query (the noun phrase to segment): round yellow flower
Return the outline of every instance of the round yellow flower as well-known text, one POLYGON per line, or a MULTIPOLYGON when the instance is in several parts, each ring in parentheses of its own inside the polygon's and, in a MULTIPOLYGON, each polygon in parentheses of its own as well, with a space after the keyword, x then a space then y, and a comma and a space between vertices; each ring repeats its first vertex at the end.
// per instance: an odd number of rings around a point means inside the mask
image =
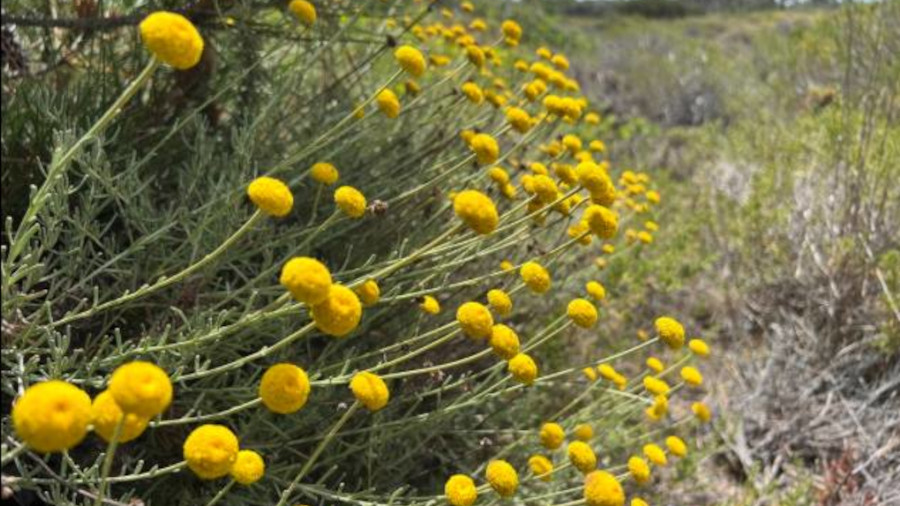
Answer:
POLYGON ((475 152, 478 163, 483 165, 487 165, 495 163, 499 157, 500 153, 499 146, 495 138, 488 134, 484 133, 479 133, 474 136, 470 143, 470 148, 475 152))
MULTIPOLYGON (((601 140, 597 139, 590 142, 589 145, 589 150, 600 153, 604 152, 606 149, 605 143, 601 140)), ((600 121, 599 116, 594 113, 590 113, 585 116, 585 121, 589 123, 593 123, 598 124, 600 121)))
POLYGON ((568 59, 564 55, 560 54, 555 54, 551 59, 551 63, 559 69, 564 71, 568 69, 570 64, 568 59))
POLYGON ((510 182, 510 178, 507 172, 503 168, 499 167, 493 167, 488 171, 489 176, 493 181, 499 185, 505 185, 510 182))
POLYGON ((488 291, 487 296, 488 302, 492 309, 502 316, 508 316, 512 311, 513 304, 509 295, 504 291, 500 289, 493 289, 488 291))
POLYGON ((421 303, 419 305, 421 309, 427 313, 432 314, 438 314, 441 308, 439 302, 432 296, 424 296, 421 303))
POLYGON ((478 234, 488 234, 492 232, 496 229, 499 222, 499 216, 495 206, 491 199, 486 195, 476 190, 465 190, 456 195, 453 201, 454 211, 457 216, 478 234))
POLYGON ((647 462, 642 457, 632 456, 627 463, 629 471, 631 475, 640 486, 646 483, 650 480, 651 474, 650 468, 647 462))
POLYGON ((317 19, 317 13, 314 5, 308 1, 304 0, 292 0, 289 4, 289 10, 303 23, 308 26, 314 25, 317 19))
POLYGON ((258 393, 263 403, 270 411, 280 414, 289 414, 298 411, 306 404, 311 389, 307 373, 301 368, 291 363, 281 363, 269 367, 263 375, 260 384, 258 393))
POLYGON ((134 413, 124 414, 109 390, 105 390, 96 396, 91 407, 91 421, 94 431, 103 439, 108 442, 113 438, 116 428, 123 416, 126 416, 118 439, 118 443, 124 443, 135 439, 143 433, 148 424, 149 419, 134 413))
POLYGON ((412 75, 418 77, 424 74, 427 66, 426 60, 421 52, 417 48, 407 45, 403 45, 396 49, 394 55, 402 69, 412 75))
POLYGON ((596 204, 588 207, 585 211, 582 218, 589 226, 592 232, 600 238, 605 239, 610 239, 614 237, 618 229, 618 217, 616 213, 605 207, 596 204))
POLYGON ((152 418, 163 412, 171 403, 173 391, 172 383, 166 372, 152 363, 140 361, 134 361, 118 367, 113 373, 109 382, 109 390, 119 407, 126 413, 134 413, 146 418, 152 418))
POLYGON ((353 331, 359 324, 362 314, 362 309, 360 301, 356 294, 350 289, 342 285, 334 284, 329 291, 327 298, 320 303, 311 306, 311 315, 317 328, 324 333, 336 337, 343 337, 353 331))
POLYGON ((384 89, 376 96, 376 102, 379 109, 387 118, 393 119, 399 116, 401 109, 401 105, 399 100, 394 92, 388 89, 384 89))
POLYGON ((521 133, 526 133, 531 128, 532 124, 531 116, 523 109, 516 107, 509 107, 506 112, 506 119, 513 128, 515 130, 521 133))
POLYGON ((515 265, 511 262, 507 260, 503 260, 502 262, 501 260, 500 266, 501 270, 508 272, 513 270, 515 269, 515 265))
POLYGON ((648 444, 643 447, 643 452, 649 461, 658 466, 664 466, 667 464, 667 460, 665 452, 658 445, 654 444, 648 444))
POLYGON ((641 242, 645 244, 650 244, 653 242, 653 238, 651 234, 649 232, 645 231, 641 231, 637 233, 637 239, 641 242))
POLYGON ((711 410, 704 403, 700 402, 694 402, 691 407, 692 411, 697 418, 702 422, 706 423, 710 421, 712 417, 711 410))
POLYGON ((388 387, 381 377, 374 373, 363 371, 354 375, 350 383, 350 387, 355 398, 373 412, 380 410, 389 402, 390 394, 388 387))
POLYGON ((586 284, 586 290, 589 295, 597 301, 603 300, 606 295, 606 291, 604 287, 600 282, 595 281, 591 281, 586 284))
POLYGON ((293 205, 293 196, 290 190, 286 184, 279 180, 274 178, 264 176, 255 179, 247 188, 247 193, 252 202, 263 212, 270 216, 279 217, 283 217, 289 214, 293 205))
POLYGON ((466 47, 466 55, 468 60, 474 65, 479 68, 484 67, 486 59, 484 51, 476 45, 473 44, 466 47))
POLYGON ((332 285, 332 280, 330 272, 326 266, 317 260, 309 257, 293 257, 285 264, 280 275, 280 284, 286 288, 296 300, 311 305, 320 303, 327 298, 332 285))
POLYGON ((668 436, 665 441, 667 447, 672 454, 680 458, 684 457, 687 453, 687 447, 684 441, 680 438, 676 436, 668 436))
POLYGON ((380 289, 377 283, 374 279, 369 279, 354 289, 354 291, 360 299, 363 305, 366 307, 376 305, 380 298, 380 289))
POLYGON ((585 367, 582 371, 585 376, 588 380, 592 382, 596 380, 597 378, 597 374, 596 370, 592 367, 585 367))
POLYGON ((667 345, 673 349, 679 349, 684 345, 685 333, 683 326, 678 321, 673 318, 665 316, 655 319, 655 327, 659 336, 667 345))
POLYGON ((518 336, 512 329, 505 325, 501 324, 493 325, 489 343, 494 353, 504 359, 509 360, 516 356, 519 352, 520 344, 518 336))
POLYGON ((697 387, 702 385, 703 379, 702 374, 695 367, 687 366, 682 368, 680 373, 682 378, 688 385, 697 387))
POLYGON ((483 305, 477 302, 466 302, 459 307, 456 316, 462 330, 467 336, 477 339, 482 339, 490 337, 492 333, 493 322, 493 318, 489 310, 483 305))
POLYGON ((653 404, 645 410, 645 413, 651 421, 659 421, 668 413, 668 398, 664 395, 656 395, 653 404))
POLYGON ((642 499, 638 497, 636 497, 631 500, 630 505, 631 506, 650 506, 647 502, 642 499))
POLYGON ((477 105, 482 103, 484 99, 484 95, 482 90, 475 82, 468 81, 462 85, 461 88, 462 93, 466 96, 469 101, 477 105))
POLYGON ((554 468, 552 461, 543 455, 534 455, 529 458, 528 463, 533 474, 544 481, 550 481, 552 477, 552 473, 554 468))
POLYGON ((501 23, 501 30, 505 38, 506 38, 518 41, 522 35, 522 28, 516 21, 509 19, 506 20, 501 23))
POLYGON ((366 198, 360 191, 350 186, 342 186, 337 189, 334 194, 334 200, 337 206, 343 213, 352 218, 360 218, 365 214, 366 208, 366 198))
POLYGON ((546 269, 538 263, 534 261, 529 261, 522 265, 520 269, 520 274, 523 281, 529 289, 536 293, 545 293, 551 288, 551 279, 550 275, 546 269))
POLYGON ((511 375, 518 381, 526 385, 531 385, 537 377, 539 372, 536 364, 530 356, 524 353, 518 353, 513 358, 508 361, 507 368, 511 375))
POLYGON ((238 439, 232 431, 225 426, 213 424, 207 424, 194 429, 185 440, 183 447, 183 456, 189 468, 199 477, 203 479, 215 479, 227 475, 231 470, 237 458, 239 447, 238 439))
POLYGON ((546 448, 550 450, 554 450, 560 447, 564 441, 565 437, 565 433, 563 429, 559 424, 553 422, 549 422, 542 425, 539 435, 541 444, 546 448))
POLYGON ((600 165, 590 161, 586 161, 578 164, 575 169, 578 177, 578 181, 591 195, 592 200, 597 204, 609 207, 615 200, 616 194, 615 187, 607 174, 600 165))
POLYGON ((646 376, 643 380, 643 384, 646 390, 647 390, 655 395, 665 395, 669 393, 670 388, 668 384, 664 380, 651 376, 646 376))
POLYGON ((647 367, 656 373, 660 373, 664 370, 664 366, 663 362, 659 359, 655 357, 649 357, 646 361, 647 367))
POLYGON ((554 181, 549 176, 538 174, 533 177, 532 182, 532 186, 537 202, 544 204, 548 204, 556 200, 559 193, 559 191, 554 181))
POLYGON ((590 328, 594 326, 598 319, 598 313, 595 306, 585 299, 577 298, 569 302, 567 309, 567 313, 570 319, 578 326, 584 328, 590 328))
POLYGON ((696 355, 704 358, 709 356, 710 352, 709 347, 706 342, 701 339, 691 339, 688 344, 689 349, 696 355))
POLYGON ((12 410, 13 425, 17 435, 24 441, 29 448, 41 453, 57 452, 70 449, 82 441, 87 433, 91 418, 91 399, 85 392, 71 384, 56 379, 35 384, 29 387, 15 403, 12 410))
POLYGON ((265 472, 265 463, 261 456, 256 452, 252 450, 241 450, 238 453, 235 461, 230 471, 231 477, 238 483, 245 485, 250 485, 256 482, 262 478, 265 472))
POLYGON ((475 503, 477 496, 477 491, 474 482, 470 477, 460 474, 450 476, 445 485, 445 494, 447 499, 451 506, 470 506, 475 503))
POLYGON ((318 162, 313 165, 310 171, 311 177, 318 182, 327 185, 332 185, 339 179, 339 172, 333 164, 325 162, 318 162))
POLYGON ((583 441, 574 441, 568 444, 567 452, 568 457, 573 466, 583 473, 587 473, 596 469, 597 459, 595 453, 589 445, 583 441))
MULTIPOLYGON (((589 441, 593 437, 594 433, 593 429, 590 425, 586 423, 576 425, 574 429, 574 434, 575 438, 581 441, 589 441)), ((590 370, 593 371, 593 369, 590 370)))
POLYGON ((514 467, 506 461, 502 460, 494 460, 488 463, 486 470, 486 478, 493 489, 502 497, 510 497, 514 494, 519 484, 518 474, 514 467))
POLYGON ((625 500, 624 490, 616 477, 607 471, 596 470, 589 473, 585 478, 584 495, 587 506, 624 506, 625 500))
POLYGON ((141 38, 146 48, 159 60, 179 70, 185 70, 193 67, 200 61, 204 47, 204 41, 197 29, 189 20, 180 14, 164 11, 159 11, 149 14, 140 24, 140 30, 141 38))

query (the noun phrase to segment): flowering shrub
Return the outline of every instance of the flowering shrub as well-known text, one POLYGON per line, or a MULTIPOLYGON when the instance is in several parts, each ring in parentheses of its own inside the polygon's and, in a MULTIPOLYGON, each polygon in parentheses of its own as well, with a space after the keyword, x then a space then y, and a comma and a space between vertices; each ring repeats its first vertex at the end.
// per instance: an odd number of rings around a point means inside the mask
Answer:
POLYGON ((471 2, 436 10, 424 2, 326 4, 294 0, 279 13, 224 13, 215 26, 227 29, 217 42, 179 13, 151 13, 139 26, 150 59, 100 118, 75 141, 62 136, 42 183, 7 234, 3 260, 4 392, 11 401, 10 424, 4 419, 4 484, 35 491, 51 504, 139 500, 160 504, 433 503, 438 500, 464 506, 511 496, 527 501, 619 506, 659 478, 668 456, 685 457, 689 446, 676 435, 712 416, 702 399, 702 372, 688 363, 710 355, 710 346, 696 338, 685 348, 686 331, 674 317, 660 317, 641 338, 604 335, 603 301, 615 297, 615 287, 604 287, 604 265, 651 247, 659 198, 647 173, 618 169, 598 137, 600 119, 569 72, 569 59, 535 43, 516 21, 482 18, 471 2), (223 140, 195 122, 208 101, 147 133, 150 144, 137 143, 121 153, 109 131, 127 120, 130 106, 178 69, 193 72, 215 45, 229 42, 227 30, 275 30, 287 39, 257 47, 257 59, 237 81, 221 83, 220 122, 232 121, 233 146, 222 159, 207 147, 223 140), (255 84, 272 98, 255 109, 240 106, 242 79, 264 68, 286 81, 280 86, 255 84), (194 161, 173 160, 164 152, 189 128, 201 138, 194 161), (559 357, 573 339, 592 343, 590 355, 559 357), (107 170, 113 160, 130 163, 122 178, 107 170), (186 163, 184 173, 172 175, 169 163, 186 163))

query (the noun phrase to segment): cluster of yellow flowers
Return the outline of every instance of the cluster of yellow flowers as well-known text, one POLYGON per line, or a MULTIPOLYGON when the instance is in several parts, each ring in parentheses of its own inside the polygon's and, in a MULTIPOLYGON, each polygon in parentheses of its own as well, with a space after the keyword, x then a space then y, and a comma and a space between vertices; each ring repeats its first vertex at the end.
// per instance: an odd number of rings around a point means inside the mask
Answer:
MULTIPOLYGON (((593 137, 602 121, 571 76, 568 57, 543 46, 526 56, 522 27, 512 19, 503 21, 492 44, 489 21, 475 16, 476 6, 466 0, 459 5, 467 24, 448 8, 439 12, 442 19, 426 23, 403 18, 409 34, 388 59, 395 76, 355 105, 328 133, 343 132, 369 121, 395 126, 432 87, 450 85, 456 105, 472 113, 454 141, 459 155, 438 176, 459 190, 439 197, 439 211, 451 224, 429 243, 391 259, 355 268, 339 267, 298 248, 280 266, 280 296, 252 319, 273 308, 287 308, 304 322, 299 331, 232 362, 187 373, 173 366, 173 377, 181 382, 230 372, 249 364, 255 365, 316 330, 337 347, 382 309, 407 310, 426 327, 441 319, 441 301, 459 289, 478 285, 486 290, 457 304, 454 322, 352 360, 353 364, 306 373, 295 354, 262 370, 254 400, 222 412, 155 421, 173 401, 172 381, 164 370, 148 362, 130 362, 113 371, 106 388, 92 400, 74 384, 53 380, 31 385, 16 402, 12 415, 15 431, 28 448, 41 452, 62 452, 79 444, 91 429, 112 446, 134 440, 150 427, 224 418, 260 406, 284 419, 303 410, 320 386, 347 385, 355 401, 324 437, 291 483, 281 491, 279 506, 284 506, 326 446, 355 411, 363 406, 372 413, 385 409, 391 401, 390 380, 476 363, 493 353, 517 389, 530 389, 542 382, 585 375, 587 387, 578 399, 597 397, 592 405, 638 407, 637 418, 654 425, 670 418, 670 399, 685 386, 698 392, 704 386, 702 373, 687 361, 710 357, 710 346, 699 338, 687 340, 684 325, 667 315, 654 320, 655 333, 640 332, 641 343, 622 352, 543 376, 538 366, 539 346, 568 329, 595 334, 611 297, 595 270, 570 297, 556 319, 533 333, 518 326, 523 308, 552 307, 551 293, 561 293, 566 281, 561 253, 577 248, 598 248, 594 264, 602 270, 614 256, 651 245, 660 226, 650 218, 660 199, 647 174, 624 169, 617 178, 604 141, 593 137), (466 264, 483 265, 483 257, 518 246, 528 234, 552 230, 558 224, 564 242, 551 251, 531 250, 519 261, 504 258, 498 271, 429 288, 424 281, 408 294, 392 275, 421 261, 428 280, 466 264), (484 350, 446 364, 396 372, 385 372, 462 334, 484 350), (641 373, 613 361, 637 353, 660 341, 671 355, 689 349, 668 368, 660 357, 648 356, 641 373), (389 361, 386 351, 419 346, 389 361), (670 384, 670 372, 680 367, 681 384, 670 384), (382 362, 363 366, 362 358, 384 355, 382 362), (366 116, 365 109, 373 104, 381 114, 366 116), (472 251, 460 259, 450 258, 456 251, 472 251), (429 341, 423 340, 446 330, 448 335, 429 341)), ((568 417, 561 413, 479 470, 488 484, 480 488, 470 474, 455 474, 446 480, 443 494, 452 506, 471 506, 488 486, 504 499, 563 475, 568 467, 578 472, 584 502, 590 506, 624 506, 629 476, 638 487, 652 482, 652 466, 665 467, 668 456, 685 457, 687 444, 673 433, 665 437, 665 449, 650 442, 620 465, 596 450, 601 426, 589 423, 591 412, 585 410, 568 417), (542 450, 514 451, 538 443, 542 450)), ((260 453, 242 448, 238 436, 225 425, 203 423, 192 430, 183 443, 183 465, 207 481, 227 476, 247 486, 263 478, 266 465, 260 453)), ((320 195, 353 172, 321 158, 294 177, 278 178, 275 168, 250 182, 245 193, 256 210, 237 236, 263 216, 284 219, 308 210, 296 208, 293 187, 310 179, 316 194, 309 224, 314 224, 320 195)), ((202 57, 205 42, 190 21, 175 13, 161 12, 150 14, 139 26, 143 42, 156 59, 178 69, 192 68, 202 57)), ((309 236, 341 223, 363 224, 377 212, 359 189, 344 184, 333 189, 333 210, 309 236)), ((322 30, 313 2, 292 0, 286 6, 304 31, 322 30)), ((713 412, 697 398, 689 407, 697 421, 710 422, 713 412)), ((643 498, 632 497, 632 506, 647 504, 643 498)), ((328 141, 326 134, 308 153, 328 141)), ((394 406, 404 390, 395 388, 394 406)))

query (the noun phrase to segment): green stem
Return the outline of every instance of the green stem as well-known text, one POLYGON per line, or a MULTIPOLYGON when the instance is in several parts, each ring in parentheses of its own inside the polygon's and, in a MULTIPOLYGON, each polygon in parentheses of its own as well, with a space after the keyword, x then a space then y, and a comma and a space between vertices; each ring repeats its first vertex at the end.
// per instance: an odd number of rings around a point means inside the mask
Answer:
POLYGON ((287 489, 282 493, 279 501, 276 506, 284 506, 295 488, 311 469, 313 465, 324 450, 332 440, 340 429, 360 406, 360 402, 356 401, 346 411, 342 416, 331 428, 324 439, 320 442, 311 455, 287 489))
POLYGON ((205 506, 212 506, 216 504, 220 500, 227 495, 227 494, 234 485, 236 483, 234 479, 231 479, 225 486, 221 488, 218 492, 205 506))
POLYGON ((109 442, 104 459, 101 472, 101 479, 98 493, 95 500, 94 505, 99 506, 103 505, 103 499, 107 488, 109 484, 108 479, 121 433, 127 416, 123 412, 116 426, 112 437, 109 442))

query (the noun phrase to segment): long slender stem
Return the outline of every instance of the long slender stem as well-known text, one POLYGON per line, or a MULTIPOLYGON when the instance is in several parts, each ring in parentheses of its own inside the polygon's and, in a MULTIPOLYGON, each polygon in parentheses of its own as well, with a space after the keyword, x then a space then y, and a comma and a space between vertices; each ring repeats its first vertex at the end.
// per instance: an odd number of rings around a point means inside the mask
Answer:
POLYGON ((101 471, 100 486, 94 504, 96 506, 101 506, 103 503, 103 499, 109 484, 108 480, 118 443, 127 416, 123 413, 118 422, 113 433, 112 437, 109 441, 101 471))
POLYGON ((234 485, 236 483, 234 479, 231 479, 226 485, 221 488, 218 492, 205 506, 212 506, 216 504, 220 500, 227 495, 230 490, 234 485))

